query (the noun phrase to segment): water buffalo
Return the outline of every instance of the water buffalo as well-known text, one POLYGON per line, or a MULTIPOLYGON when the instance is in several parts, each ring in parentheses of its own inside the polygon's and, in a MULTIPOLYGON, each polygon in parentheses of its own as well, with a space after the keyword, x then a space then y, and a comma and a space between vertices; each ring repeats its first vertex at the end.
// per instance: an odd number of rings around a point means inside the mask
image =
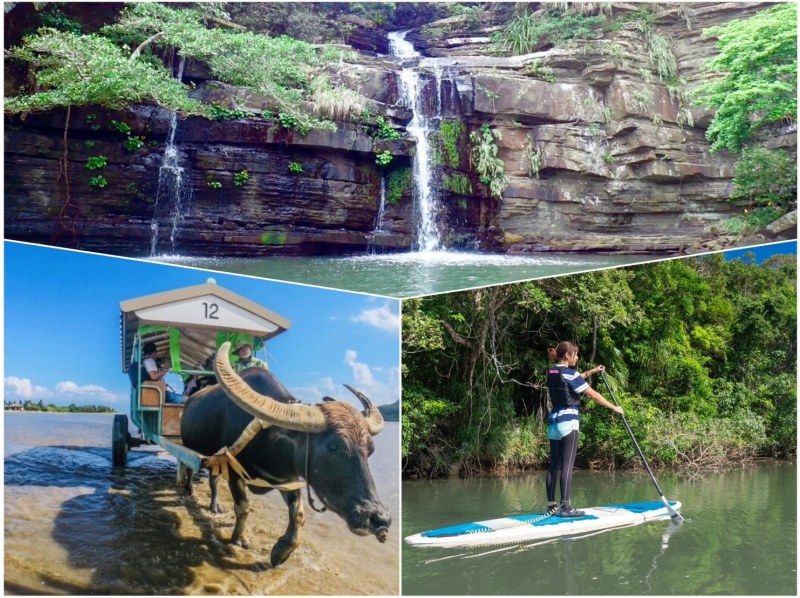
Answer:
MULTIPOLYGON (((217 354, 215 369, 219 384, 201 390, 188 399, 181 422, 181 436, 185 446, 205 455, 212 455, 223 447, 231 446, 255 416, 271 424, 255 436, 237 458, 251 477, 263 479, 273 484, 295 481, 303 477, 325 506, 343 518, 352 532, 359 535, 373 534, 384 543, 392 519, 378 498, 367 460, 374 449, 373 437, 384 427, 381 414, 361 392, 351 389, 365 406, 363 413, 347 403, 328 399, 315 406, 299 404, 273 374, 261 368, 250 368, 237 375, 229 363, 229 343, 224 343, 217 354)), ((300 490, 280 491, 289 508, 289 525, 271 550, 271 561, 274 566, 284 562, 299 545, 304 516, 300 490)), ((236 521, 230 541, 246 547, 245 530, 248 505, 245 481, 231 470, 229 484, 233 496, 236 521)), ((216 493, 216 479, 211 477, 211 509, 218 512, 216 493)), ((270 489, 251 487, 252 492, 262 493, 270 489)), ((191 492, 189 471, 187 489, 191 492)))

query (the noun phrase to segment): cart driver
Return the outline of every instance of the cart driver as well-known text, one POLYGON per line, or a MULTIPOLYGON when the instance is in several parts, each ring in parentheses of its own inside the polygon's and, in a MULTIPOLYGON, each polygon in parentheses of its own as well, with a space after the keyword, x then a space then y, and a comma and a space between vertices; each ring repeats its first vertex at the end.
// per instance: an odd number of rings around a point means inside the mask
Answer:
POLYGON ((268 370, 268 366, 266 362, 254 356, 252 344, 248 341, 241 341, 236 343, 233 353, 239 358, 235 365, 236 372, 252 367, 259 367, 268 370))

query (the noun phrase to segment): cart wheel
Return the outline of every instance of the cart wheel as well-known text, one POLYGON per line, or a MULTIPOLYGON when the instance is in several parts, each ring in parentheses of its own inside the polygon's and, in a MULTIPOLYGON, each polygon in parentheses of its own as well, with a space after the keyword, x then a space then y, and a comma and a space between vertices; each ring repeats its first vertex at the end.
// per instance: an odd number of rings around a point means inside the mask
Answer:
POLYGON ((112 464, 116 467, 124 467, 127 461, 128 445, 128 419, 127 415, 117 413, 114 417, 112 427, 112 464))

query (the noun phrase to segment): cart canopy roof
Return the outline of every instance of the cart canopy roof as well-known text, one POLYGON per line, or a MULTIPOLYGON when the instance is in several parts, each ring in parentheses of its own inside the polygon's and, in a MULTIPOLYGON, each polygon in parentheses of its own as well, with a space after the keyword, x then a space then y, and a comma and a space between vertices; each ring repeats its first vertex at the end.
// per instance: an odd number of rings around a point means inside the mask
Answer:
POLYGON ((121 337, 122 347, 122 370, 127 371, 133 358, 134 340, 138 332, 144 341, 156 343, 159 357, 170 357, 174 370, 208 370, 208 359, 224 341, 248 340, 257 348, 269 339, 287 330, 291 324, 287 319, 235 293, 216 284, 213 279, 208 279, 207 283, 145 296, 120 302, 121 337))

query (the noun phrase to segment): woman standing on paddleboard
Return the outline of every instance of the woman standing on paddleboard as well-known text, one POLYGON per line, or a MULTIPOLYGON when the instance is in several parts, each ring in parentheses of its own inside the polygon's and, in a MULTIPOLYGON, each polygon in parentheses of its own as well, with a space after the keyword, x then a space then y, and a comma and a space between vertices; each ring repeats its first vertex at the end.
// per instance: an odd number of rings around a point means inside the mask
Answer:
POLYGON ((548 512, 564 517, 583 517, 584 512, 574 508, 570 502, 572 474, 578 443, 581 395, 585 395, 601 405, 621 415, 624 409, 611 403, 590 387, 585 378, 605 370, 604 366, 599 366, 580 374, 574 367, 578 360, 579 348, 574 342, 562 341, 554 348, 548 349, 548 358, 553 364, 547 370, 547 385, 552 406, 552 410, 548 418, 548 436, 550 444, 550 461, 546 481, 548 512), (555 497, 557 475, 560 468, 561 505, 559 510, 555 497))

